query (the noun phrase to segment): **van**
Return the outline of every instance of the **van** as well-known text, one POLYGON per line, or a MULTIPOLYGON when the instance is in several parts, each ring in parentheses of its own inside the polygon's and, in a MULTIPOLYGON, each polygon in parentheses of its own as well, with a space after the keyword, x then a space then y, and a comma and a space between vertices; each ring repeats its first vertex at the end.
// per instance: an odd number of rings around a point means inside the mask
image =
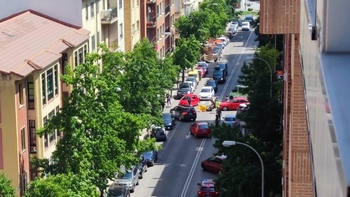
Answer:
POLYGON ((195 77, 198 84, 199 80, 200 82, 199 71, 198 70, 190 70, 188 73, 188 77, 195 77))

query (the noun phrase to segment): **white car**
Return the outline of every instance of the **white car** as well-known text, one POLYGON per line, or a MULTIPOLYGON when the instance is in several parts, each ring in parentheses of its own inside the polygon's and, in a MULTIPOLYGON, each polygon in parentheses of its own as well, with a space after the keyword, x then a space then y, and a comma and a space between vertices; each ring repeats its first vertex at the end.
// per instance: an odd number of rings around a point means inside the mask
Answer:
POLYGON ((201 100, 212 100, 210 99, 214 98, 215 94, 215 92, 213 88, 214 87, 208 86, 204 86, 201 90, 199 94, 200 101, 201 100))
POLYGON ((229 41, 226 37, 222 36, 223 37, 219 37, 218 39, 223 41, 223 42, 226 47, 229 43, 229 41))
POLYGON ((233 126, 236 122, 236 116, 232 114, 228 114, 224 116, 223 119, 223 124, 227 125, 228 126, 233 126))
POLYGON ((250 23, 248 22, 242 22, 242 31, 249 31, 250 29, 250 23))

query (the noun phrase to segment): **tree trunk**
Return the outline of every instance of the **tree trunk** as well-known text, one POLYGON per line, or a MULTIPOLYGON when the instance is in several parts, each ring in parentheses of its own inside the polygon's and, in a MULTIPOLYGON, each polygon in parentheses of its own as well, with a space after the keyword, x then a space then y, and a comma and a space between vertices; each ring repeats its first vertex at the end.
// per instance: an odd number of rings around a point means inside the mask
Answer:
POLYGON ((183 69, 182 72, 182 82, 186 81, 185 80, 185 69, 183 69))

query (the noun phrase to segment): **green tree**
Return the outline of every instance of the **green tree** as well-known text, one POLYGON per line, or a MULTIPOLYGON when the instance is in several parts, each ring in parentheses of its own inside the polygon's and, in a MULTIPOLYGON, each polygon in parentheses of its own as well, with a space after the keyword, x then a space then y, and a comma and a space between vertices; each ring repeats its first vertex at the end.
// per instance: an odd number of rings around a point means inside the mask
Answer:
POLYGON ((38 177, 31 181, 25 195, 27 197, 34 197, 32 196, 39 197, 98 197, 99 195, 97 191, 95 186, 87 179, 83 179, 76 176, 69 175, 65 175, 61 174, 62 175, 52 175, 45 177, 47 178, 42 178, 38 177))
POLYGON ((120 77, 123 73, 121 69, 125 63, 123 54, 118 52, 111 52, 104 46, 100 53, 89 54, 86 59, 86 62, 78 66, 73 70, 67 70, 68 74, 62 76, 62 80, 73 88, 67 100, 64 101, 63 107, 59 113, 48 121, 44 128, 37 131, 40 136, 51 133, 57 129, 64 133, 63 138, 58 141, 56 148, 52 156, 52 165, 47 160, 36 160, 36 165, 44 169, 43 174, 49 174, 53 175, 64 174, 72 174, 79 177, 86 177, 95 187, 99 189, 101 197, 106 188, 108 180, 113 180, 117 171, 121 165, 129 166, 133 164, 137 161, 135 150, 148 148, 138 146, 142 145, 156 146, 154 141, 149 143, 140 143, 139 137, 141 129, 145 128, 148 123, 146 115, 127 112, 119 102, 119 98, 122 96, 118 90, 120 77), (103 60, 103 68, 101 73, 98 63, 103 60))
POLYGON ((193 67, 197 62, 199 58, 200 54, 200 45, 199 41, 196 40, 194 36, 190 36, 189 38, 180 38, 178 41, 178 46, 176 47, 172 57, 173 57, 173 61, 175 65, 178 65, 181 69, 183 73, 182 76, 182 81, 184 81, 184 71, 187 69, 193 68, 193 67))
POLYGON ((193 35, 198 41, 203 42, 208 38, 210 37, 210 31, 206 25, 208 19, 211 17, 209 12, 197 11, 193 11, 187 16, 182 16, 175 22, 175 26, 179 32, 181 38, 189 38, 193 35))
POLYGON ((15 197, 15 190, 11 184, 11 180, 10 180, 6 177, 5 173, 1 172, 0 173, 0 196, 7 197, 15 197))
POLYGON ((169 55, 164 59, 159 59, 157 53, 154 49, 154 45, 146 39, 144 39, 135 45, 134 50, 125 55, 126 62, 122 68, 123 72, 120 78, 118 85, 120 89, 121 98, 120 102, 124 108, 125 111, 132 113, 149 115, 149 117, 155 117, 159 119, 162 109, 162 103, 165 99, 165 90, 168 90, 172 88, 177 76, 177 67, 173 65, 172 59, 169 55))

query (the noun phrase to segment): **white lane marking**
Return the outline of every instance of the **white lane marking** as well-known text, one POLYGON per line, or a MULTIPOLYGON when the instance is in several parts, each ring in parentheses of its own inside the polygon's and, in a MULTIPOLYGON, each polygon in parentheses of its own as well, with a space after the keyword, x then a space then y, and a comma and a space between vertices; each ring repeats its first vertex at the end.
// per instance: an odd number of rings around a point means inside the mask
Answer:
POLYGON ((198 163, 198 161, 202 152, 203 151, 206 140, 207 139, 203 139, 199 147, 198 146, 198 151, 196 155, 195 159, 193 163, 188 176, 183 189, 180 197, 185 197, 187 193, 189 186, 195 171, 196 167, 198 163))
POLYGON ((189 131, 187 135, 186 133, 186 137, 185 135, 186 139, 189 139, 191 136, 191 131, 189 131))
MULTIPOLYGON (((172 133, 170 137, 167 141, 167 143, 163 146, 162 150, 165 150, 167 146, 170 142, 179 124, 179 122, 177 122, 175 127, 171 130, 172 133)), ((169 131, 168 132, 169 134, 169 131)))
MULTIPOLYGON (((225 93, 228 87, 229 86, 234 74, 236 69, 237 69, 237 63, 239 66, 240 58, 241 60, 243 53, 244 55, 244 50, 242 50, 237 60, 236 67, 235 65, 234 69, 231 70, 230 75, 225 85, 223 90, 222 91, 220 95, 220 97, 222 100, 225 95, 225 93), (228 82, 230 83, 227 83, 228 82)), ((245 47, 247 47, 248 43, 253 32, 251 31, 247 39, 247 41, 244 46, 245 47)))

